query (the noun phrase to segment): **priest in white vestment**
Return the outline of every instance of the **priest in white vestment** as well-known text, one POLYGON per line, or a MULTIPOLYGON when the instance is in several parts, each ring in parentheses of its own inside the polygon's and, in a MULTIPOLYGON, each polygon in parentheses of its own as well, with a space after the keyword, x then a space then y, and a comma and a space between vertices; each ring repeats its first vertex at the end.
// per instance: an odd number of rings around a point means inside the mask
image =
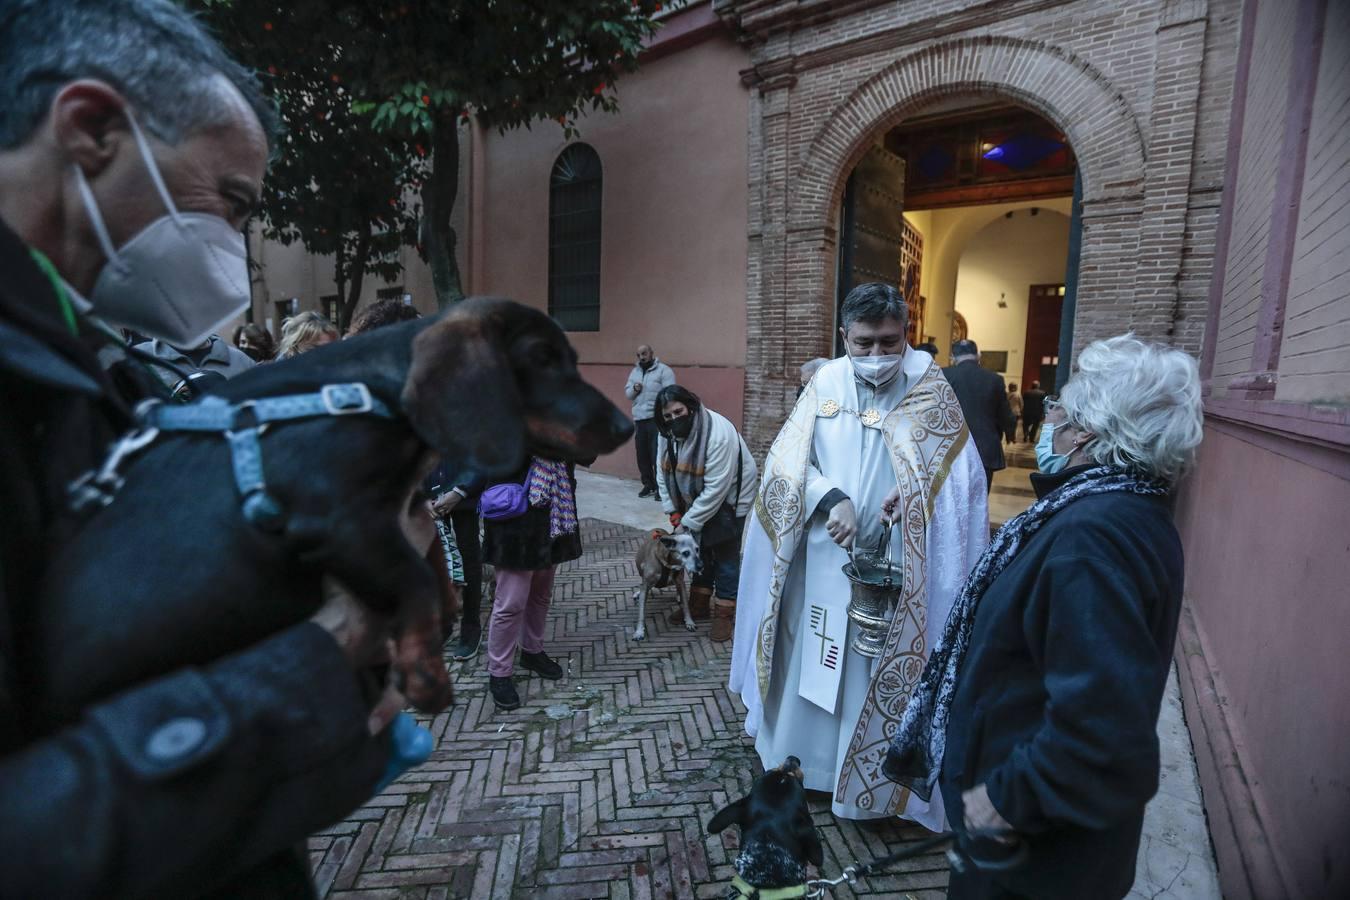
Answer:
POLYGON ((989 540, 985 473, 954 393, 930 355, 906 346, 907 307, 899 292, 885 284, 862 284, 849 293, 840 314, 847 355, 823 365, 807 386, 769 452, 753 515, 747 520, 730 683, 748 708, 746 727, 767 770, 792 754, 801 760, 806 788, 832 792, 834 815, 855 820, 900 814, 938 832, 947 826, 938 794, 928 804, 882 776, 880 767, 903 710, 965 579, 989 540), (875 551, 888 534, 892 559, 904 568, 901 597, 881 656, 871 659, 850 648, 858 626, 846 618, 851 586, 842 571, 854 543, 859 551, 875 551), (894 529, 882 525, 882 503, 896 486, 901 490, 894 529))

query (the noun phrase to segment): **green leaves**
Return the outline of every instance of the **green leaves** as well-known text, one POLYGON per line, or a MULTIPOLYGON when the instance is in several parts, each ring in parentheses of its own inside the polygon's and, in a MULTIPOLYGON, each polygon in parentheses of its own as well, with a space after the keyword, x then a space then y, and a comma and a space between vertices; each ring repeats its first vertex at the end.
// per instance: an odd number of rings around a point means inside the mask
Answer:
MULTIPOLYGON (((369 268, 376 273, 392 272, 400 246, 417 243, 418 218, 427 203, 412 202, 429 185, 433 135, 451 133, 472 115, 484 126, 502 131, 546 121, 558 124, 569 141, 579 136, 579 122, 586 112, 613 112, 618 106, 614 85, 622 75, 636 69, 644 45, 657 29, 658 0, 190 0, 239 60, 254 69, 279 107, 286 131, 281 154, 268 176, 262 213, 269 236, 362 266, 368 263, 353 258, 356 246, 370 247, 369 268)), ((434 204, 446 232, 454 190, 434 204)), ((431 260, 434 273, 453 268, 452 259, 431 260)), ((453 187, 456 172, 440 172, 436 182, 453 187)))

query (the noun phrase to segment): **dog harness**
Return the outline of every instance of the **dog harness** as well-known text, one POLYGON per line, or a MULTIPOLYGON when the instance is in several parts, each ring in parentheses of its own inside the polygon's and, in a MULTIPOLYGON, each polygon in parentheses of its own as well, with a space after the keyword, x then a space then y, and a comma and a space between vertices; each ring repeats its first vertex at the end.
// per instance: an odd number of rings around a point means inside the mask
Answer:
POLYGON ((788 888, 757 888, 739 875, 732 879, 732 888, 736 889, 737 896, 743 897, 747 900, 791 900, 795 897, 805 897, 809 891, 806 884, 795 884, 788 888))
POLYGON ((77 513, 110 505, 125 479, 118 472, 126 460, 154 442, 160 434, 168 432, 222 433, 229 445, 235 483, 240 495, 242 512, 246 521, 264 531, 277 532, 284 526, 284 508, 266 489, 260 436, 269 423, 327 416, 369 415, 392 420, 400 416, 372 394, 364 382, 325 384, 317 392, 245 400, 236 403, 213 395, 187 405, 167 405, 158 400, 146 400, 135 409, 139 427, 121 438, 110 451, 101 468, 84 473, 67 488, 71 510, 77 513))
POLYGON ((773 888, 761 888, 755 887, 746 882, 740 875, 735 875, 731 883, 732 888, 737 892, 737 896, 749 900, 793 900, 793 898, 803 898, 809 896, 809 887, 805 883, 793 886, 773 888))

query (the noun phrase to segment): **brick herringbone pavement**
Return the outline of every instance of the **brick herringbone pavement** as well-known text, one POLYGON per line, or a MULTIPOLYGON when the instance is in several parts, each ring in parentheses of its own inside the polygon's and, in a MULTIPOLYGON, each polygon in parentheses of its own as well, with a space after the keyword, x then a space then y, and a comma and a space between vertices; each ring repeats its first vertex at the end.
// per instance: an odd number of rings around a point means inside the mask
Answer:
MULTIPOLYGON (((746 792, 760 765, 741 727, 744 709, 725 687, 731 645, 710 643, 705 622, 693 634, 664 621, 675 602, 673 591, 657 592, 647 608, 647 641, 632 642, 636 575, 632 560, 641 532, 602 521, 583 521, 585 556, 558 571, 546 647, 569 673, 558 683, 518 674, 522 709, 497 714, 487 691, 483 657, 453 665, 458 704, 429 723, 438 744, 432 757, 340 824, 310 839, 311 858, 321 896, 336 898, 707 898, 724 896, 737 846, 736 828, 711 837, 704 826, 718 808, 746 792)), ((814 819, 826 849, 825 874, 832 877, 850 862, 884 855, 928 832, 895 824, 835 822, 826 795, 812 794, 814 819)), ((855 893, 843 888, 834 896, 941 897, 946 880, 946 861, 936 853, 900 865, 903 874, 871 878, 855 893)))

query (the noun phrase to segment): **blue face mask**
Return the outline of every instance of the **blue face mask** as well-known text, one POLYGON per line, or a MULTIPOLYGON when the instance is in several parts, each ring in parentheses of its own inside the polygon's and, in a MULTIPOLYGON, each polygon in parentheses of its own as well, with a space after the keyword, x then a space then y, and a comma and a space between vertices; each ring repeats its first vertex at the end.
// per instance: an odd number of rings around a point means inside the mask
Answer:
POLYGON ((1055 474, 1064 469, 1068 463, 1069 455, 1055 453, 1053 446, 1053 435, 1055 431, 1062 423, 1055 424, 1042 424, 1040 433, 1035 450, 1038 467, 1040 472, 1046 474, 1055 474))

